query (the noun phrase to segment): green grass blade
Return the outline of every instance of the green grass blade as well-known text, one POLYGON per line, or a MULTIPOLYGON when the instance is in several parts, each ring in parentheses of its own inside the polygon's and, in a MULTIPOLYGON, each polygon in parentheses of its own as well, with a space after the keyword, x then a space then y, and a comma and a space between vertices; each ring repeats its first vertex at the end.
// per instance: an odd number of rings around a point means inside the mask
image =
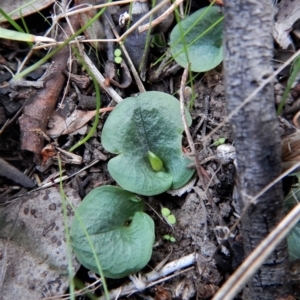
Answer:
POLYGON ((2 28, 0 28, 0 38, 14 40, 18 41, 31 42, 40 41, 53 42, 53 39, 45 37, 32 35, 27 33, 21 32, 16 31, 2 28))
POLYGON ((277 115, 280 115, 285 104, 287 98, 291 89, 292 85, 300 71, 300 56, 298 57, 297 57, 293 64, 292 68, 292 72, 288 80, 287 85, 277 110, 277 115))
POLYGON ((75 275, 73 271, 72 258, 72 252, 70 236, 68 220, 67 211, 67 207, 66 200, 67 198, 63 188, 62 173, 62 169, 61 160, 59 156, 58 157, 58 161, 60 176, 60 192, 62 200, 63 217, 66 241, 68 268, 69 284, 70 296, 71 300, 75 300, 75 292, 74 281, 73 279, 75 275))
POLYGON ((0 14, 4 15, 3 16, 7 21, 8 22, 19 32, 21 32, 25 33, 25 32, 13 19, 0 8, 0 14))
MULTIPOLYGON (((106 9, 106 7, 104 7, 86 24, 79 30, 72 35, 56 48, 40 60, 31 66, 21 72, 15 76, 14 75, 14 80, 18 80, 22 78, 33 71, 40 66, 45 63, 54 55, 58 52, 71 41, 75 39, 78 36, 95 21, 101 16, 106 9)), ((113 0, 109 0, 108 3, 112 1, 113 0)))
POLYGON ((88 134, 81 140, 78 142, 72 147, 71 147, 69 151, 71 152, 86 142, 93 134, 95 132, 99 122, 99 112, 101 104, 101 99, 99 86, 96 79, 94 75, 89 69, 89 68, 81 57, 78 51, 75 47, 72 47, 73 50, 77 58, 85 69, 89 75, 92 79, 95 88, 96 98, 96 113, 94 122, 92 127, 88 134))

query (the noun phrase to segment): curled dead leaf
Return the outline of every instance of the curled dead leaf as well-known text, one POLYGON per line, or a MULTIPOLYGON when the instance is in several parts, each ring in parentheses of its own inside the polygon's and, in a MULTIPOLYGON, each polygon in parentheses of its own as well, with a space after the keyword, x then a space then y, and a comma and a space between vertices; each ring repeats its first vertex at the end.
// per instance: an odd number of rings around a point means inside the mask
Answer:
MULTIPOLYGON (((82 127, 93 118, 96 114, 96 110, 92 111, 74 110, 72 114, 69 117, 65 118, 60 115, 56 112, 51 115, 50 122, 51 122, 53 126, 51 129, 47 130, 47 135, 48 135, 53 138, 56 138, 60 136, 60 135, 64 135, 69 134, 81 128, 82 127)), ((114 107, 108 107, 100 109, 100 113, 105 112, 112 111, 114 107)))

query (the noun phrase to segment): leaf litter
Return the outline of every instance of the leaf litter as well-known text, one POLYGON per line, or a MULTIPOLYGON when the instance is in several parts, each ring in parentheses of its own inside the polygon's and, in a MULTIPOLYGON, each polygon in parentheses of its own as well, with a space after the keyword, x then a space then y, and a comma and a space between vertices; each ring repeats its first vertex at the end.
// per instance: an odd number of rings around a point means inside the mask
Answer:
MULTIPOLYGON (((232 197, 233 178, 234 168, 232 162, 222 165, 216 159, 205 162, 204 166, 211 180, 206 194, 200 187, 199 181, 181 192, 180 197, 163 194, 146 198, 147 211, 155 221, 156 239, 151 260, 143 272, 148 272, 166 258, 171 262, 196 252, 198 257, 190 259, 191 268, 183 269, 183 273, 176 276, 165 283, 163 289, 156 283, 156 288, 150 287, 145 293, 155 298, 164 288, 175 297, 182 299, 192 299, 197 293, 200 298, 207 298, 214 294, 224 278, 230 274, 242 258, 239 230, 234 238, 229 239, 224 249, 218 246, 219 235, 234 223, 236 218, 232 197), (159 214, 161 205, 170 209, 176 218, 176 224, 169 226, 159 214), (173 236, 176 242, 172 243, 163 239, 165 235, 173 236)), ((0 281, 3 295, 15 299, 17 294, 10 296, 10 288, 16 286, 20 299, 33 298, 40 298, 64 294, 68 286, 63 225, 60 208, 61 198, 56 186, 20 197, 16 192, 21 190, 16 184, 1 178, 2 187, 2 203, 15 198, 14 202, 1 207, 1 232, 1 271, 0 281), (49 217, 42 224, 41 215, 49 217), (7 232, 9 227, 14 225, 15 231, 7 232), (54 236, 50 233, 58 227, 58 232, 54 236), (51 272, 47 269, 53 263, 55 267, 51 272), (25 279, 16 280, 15 274, 25 279), (33 227, 33 233, 27 231, 33 227), (59 256, 53 258, 53 252, 59 256), (37 246, 36 241, 42 241, 37 246), (9 188, 16 187, 17 191, 9 188), (28 243, 36 246, 32 248, 28 243)), ((69 134, 84 125, 89 127, 96 111, 79 111, 76 106, 84 96, 94 96, 92 85, 76 85, 69 76, 61 77, 64 70, 71 71, 67 64, 70 53, 67 49, 65 59, 60 51, 57 57, 63 59, 64 63, 50 72, 50 78, 60 77, 57 84, 54 80, 49 86, 49 78, 45 80, 46 101, 51 100, 50 111, 41 116, 42 124, 34 125, 23 135, 23 145, 18 147, 10 156, 25 158, 20 167, 22 171, 29 169, 30 178, 35 178, 37 183, 51 176, 58 169, 54 160, 45 169, 41 164, 35 169, 30 168, 34 158, 23 150, 29 150, 34 153, 35 163, 40 164, 39 154, 43 148, 45 139, 49 139, 49 145, 56 143, 63 149, 68 150, 80 138, 80 134, 69 134), (54 107, 60 115, 59 121, 54 119, 53 127, 49 128, 48 120, 54 113, 54 107), (70 125, 69 120, 79 112, 74 124, 70 125), (29 139, 26 134, 35 136, 29 139), (61 104, 55 107, 57 100, 61 104)), ((191 129, 195 144, 200 143, 201 139, 221 122, 226 117, 226 112, 222 70, 220 66, 194 80, 193 95, 187 95, 186 100, 193 108, 191 112, 193 123, 191 129)), ((76 155, 82 156, 82 162, 86 165, 92 163, 96 157, 98 162, 86 170, 81 171, 64 185, 64 189, 70 200, 75 201, 74 206, 78 206, 81 199, 95 187, 114 183, 107 170, 107 158, 113 158, 103 147, 100 141, 103 125, 107 117, 107 112, 101 114, 101 119, 96 132, 83 147, 75 150, 76 155)), ((90 48, 88 58, 104 75, 97 78, 103 88, 107 89, 110 96, 101 91, 102 107, 115 105, 111 98, 117 102, 144 89, 165 92, 171 94, 179 90, 181 74, 175 61, 165 65, 157 80, 149 85, 146 81, 137 87, 131 84, 128 88, 115 88, 101 66, 106 57, 97 57, 90 48)), ((226 125, 210 137, 204 145, 197 147, 198 161, 203 161, 208 157, 217 157, 218 153, 212 143, 224 138, 226 144, 231 144, 233 140, 229 127, 226 125)), ((28 111, 34 98, 26 95, 26 88, 10 89, 0 91, 4 99, 15 102, 18 96, 23 101, 28 111)), ((8 151, 15 148, 15 142, 19 137, 14 123, 11 127, 15 130, 3 133, 1 139, 5 138, 8 151)), ((88 78, 78 62, 73 60, 72 74, 88 78)), ((65 160, 63 168, 69 176, 81 169, 65 160)), ((16 72, 18 67, 4 50, 3 62, 16 72)), ((25 131, 25 126, 34 122, 39 113, 31 108, 30 119, 21 126, 21 132, 25 131)), ((167 48, 160 49, 156 48, 150 50, 152 64, 167 48)), ((24 58, 15 42, 8 46, 15 51, 17 57, 24 58)), ((124 7, 116 7, 115 17, 123 13, 124 7)), ((155 66, 148 70, 147 78, 151 78, 155 70, 155 66)), ((120 80, 120 73, 118 67, 113 79, 120 80)), ((79 264, 73 257, 73 266, 77 271, 79 264)), ((199 9, 199 5, 193 2, 193 10, 199 9)), ((130 296, 131 300, 143 296, 130 296)), ((185 138, 182 146, 188 147, 185 138)), ((32 106, 43 104, 39 101, 32 106)), ((36 60, 31 57, 30 64, 36 60)), ((8 105, 1 103, 7 110, 8 105)), ((18 109, 14 108, 13 116, 18 109)), ((116 19, 113 23, 118 27, 116 19)), ((74 213, 69 209, 70 216, 74 213)), ((9 157, 7 150, 5 157, 9 157)))

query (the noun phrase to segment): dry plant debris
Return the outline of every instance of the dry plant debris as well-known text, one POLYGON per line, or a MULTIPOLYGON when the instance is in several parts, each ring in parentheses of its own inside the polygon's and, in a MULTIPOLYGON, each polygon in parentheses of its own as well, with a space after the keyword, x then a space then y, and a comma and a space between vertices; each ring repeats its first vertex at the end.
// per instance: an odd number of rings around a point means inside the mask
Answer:
MULTIPOLYGON (((146 1, 116 1, 111 3, 99 3, 78 0, 73 7, 61 1, 42 11, 46 15, 40 22, 36 22, 37 15, 25 18, 30 31, 56 40, 57 44, 44 43, 29 49, 27 44, 8 40, 0 40, 0 121, 3 126, 0 132, 0 208, 0 275, 1 299, 14 298, 31 299, 54 296, 62 297, 68 287, 65 250, 64 229, 61 211, 62 200, 57 186, 60 180, 57 159, 62 159, 64 190, 75 207, 95 187, 114 183, 107 170, 107 162, 113 156, 105 151, 100 141, 103 125, 109 113, 117 103, 130 96, 147 91, 159 91, 174 95, 180 100, 182 111, 189 106, 193 121, 191 129, 186 127, 186 134, 183 140, 183 148, 194 163, 198 176, 180 190, 146 198, 147 212, 155 220, 156 236, 152 259, 144 270, 123 284, 109 283, 110 297, 125 296, 129 299, 206 299, 215 295, 216 299, 225 299, 224 290, 217 291, 243 260, 243 256, 239 210, 233 192, 235 168, 233 162, 235 155, 234 151, 224 161, 220 156, 220 148, 215 147, 215 142, 221 139, 225 141, 225 147, 232 149, 234 141, 228 121, 252 100, 254 96, 275 78, 276 107, 280 101, 286 84, 285 77, 290 64, 299 54, 299 1, 279 0, 273 35, 277 42, 275 56, 284 62, 275 63, 276 69, 272 74, 267 74, 250 95, 245 95, 243 102, 227 115, 225 96, 223 67, 219 66, 204 74, 192 73, 176 64, 170 57, 168 45, 170 33, 175 24, 174 9, 178 18, 183 18, 187 7, 192 12, 209 5, 208 1, 158 1, 153 11, 146 1), (84 36, 72 41, 40 67, 35 68, 20 81, 11 81, 11 73, 18 74, 47 54, 47 47, 55 48, 94 18, 105 5, 108 9, 93 24, 83 30, 84 36), (87 141, 71 153, 70 149, 89 132, 96 114, 95 80, 99 85, 101 98, 100 121, 87 141), (176 224, 169 226, 159 214, 162 205, 169 208, 177 219, 176 224), (120 49, 122 62, 118 65, 114 61, 114 49, 120 49), (31 193, 20 186, 31 188, 37 183, 39 189, 31 193), (50 27, 44 27, 46 17, 52 14, 50 27), (172 236, 177 242, 172 243, 163 239, 165 235, 172 236), (133 6, 133 14, 130 18, 130 2, 133 6), (79 56, 75 55, 72 47, 78 50, 79 56), (289 53, 281 51, 288 47, 289 53), (166 58, 160 63, 162 54, 166 58)), ((282 142, 283 169, 297 168, 299 161, 298 153, 299 133, 291 124, 293 117, 296 128, 299 110, 299 84, 294 85, 281 116, 282 133, 285 137, 282 142)), ((104 299, 101 289, 87 283, 87 273, 80 278, 87 287, 78 292, 83 293, 90 291, 104 299)), ((12 12, 7 0, 1 7, 5 12, 12 12)), ((36 5, 51 5, 53 1, 36 1, 36 5)), ((299 274, 299 266, 295 263, 292 271, 299 274)), ((22 10, 22 16, 33 13, 31 6, 29 12, 22 10)), ((74 271, 80 266, 73 258, 74 271)), ((1 16, 0 22, 3 27, 8 25, 1 16)), ((222 6, 222 1, 210 1, 222 6)), ((35 6, 35 12, 42 8, 35 6)), ((68 209, 71 218, 72 210, 68 209)))

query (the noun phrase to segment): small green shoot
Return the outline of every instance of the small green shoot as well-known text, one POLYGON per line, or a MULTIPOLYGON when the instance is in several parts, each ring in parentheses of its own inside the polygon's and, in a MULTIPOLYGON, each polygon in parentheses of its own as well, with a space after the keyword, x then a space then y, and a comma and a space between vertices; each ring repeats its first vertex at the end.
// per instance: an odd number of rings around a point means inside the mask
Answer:
POLYGON ((164 235, 163 238, 164 239, 168 241, 173 242, 173 243, 177 241, 176 240, 173 236, 168 235, 164 235))
POLYGON ((225 143, 226 139, 227 138, 219 138, 219 139, 215 141, 212 145, 216 147, 225 143))
POLYGON ((118 49, 115 49, 114 53, 115 57, 114 59, 115 63, 120 64, 121 64, 122 60, 123 60, 121 56, 122 53, 120 49, 116 48, 118 49))
POLYGON ((172 225, 176 224, 176 218, 172 213, 171 215, 171 211, 167 208, 163 207, 161 209, 161 213, 163 217, 168 224, 172 226, 172 225))
POLYGON ((163 35, 157 33, 153 35, 151 42, 151 47, 153 48, 154 46, 159 48, 163 48, 167 46, 166 42, 163 36, 163 35))
POLYGON ((159 157, 157 155, 150 151, 148 151, 148 158, 152 168, 155 172, 159 172, 163 170, 163 163, 159 157))
POLYGON ((175 216, 171 214, 172 215, 170 215, 166 218, 167 222, 171 225, 174 225, 176 222, 176 217, 175 216))
POLYGON ((171 213, 171 212, 168 208, 162 207, 161 212, 162 216, 164 217, 168 217, 171 213))
POLYGON ((300 71, 300 56, 298 56, 295 60, 292 66, 292 71, 287 83, 287 85, 284 92, 281 100, 277 110, 277 115, 280 115, 285 104, 286 100, 288 96, 292 86, 296 79, 296 78, 300 71))

